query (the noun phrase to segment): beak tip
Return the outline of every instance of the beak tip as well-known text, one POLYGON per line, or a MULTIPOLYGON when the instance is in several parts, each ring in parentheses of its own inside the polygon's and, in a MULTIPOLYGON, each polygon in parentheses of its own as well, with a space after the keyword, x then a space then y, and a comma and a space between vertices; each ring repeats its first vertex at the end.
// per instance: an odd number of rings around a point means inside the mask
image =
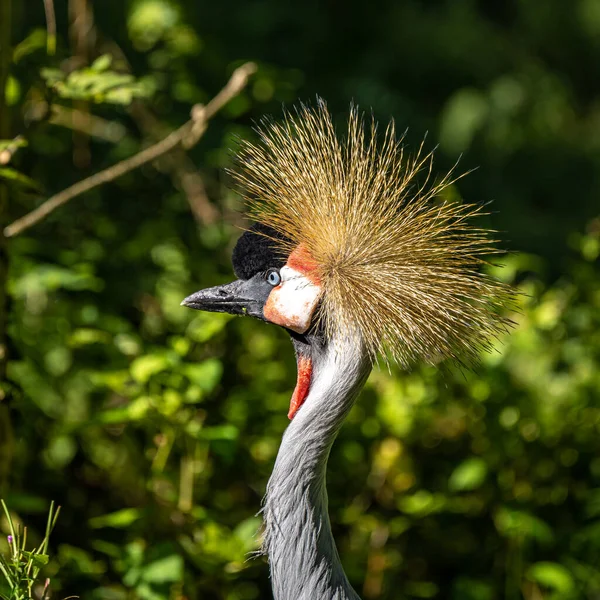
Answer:
POLYGON ((185 298, 181 301, 180 306, 186 307, 189 308, 196 308, 196 304, 193 300, 197 300, 197 293, 189 296, 185 298))
POLYGON ((234 314, 244 314, 247 309, 247 304, 253 302, 252 298, 249 299, 239 292, 239 282, 236 281, 229 284, 216 286, 200 290, 188 296, 181 301, 180 305, 191 309, 210 312, 216 312, 234 314))

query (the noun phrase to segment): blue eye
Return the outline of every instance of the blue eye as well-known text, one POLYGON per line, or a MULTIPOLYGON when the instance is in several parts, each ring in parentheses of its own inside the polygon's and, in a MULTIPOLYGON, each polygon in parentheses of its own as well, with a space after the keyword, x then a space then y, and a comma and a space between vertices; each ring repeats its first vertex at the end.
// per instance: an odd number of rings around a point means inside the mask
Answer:
POLYGON ((276 270, 270 270, 267 276, 267 282, 273 286, 276 286, 280 284, 281 280, 280 273, 276 270))

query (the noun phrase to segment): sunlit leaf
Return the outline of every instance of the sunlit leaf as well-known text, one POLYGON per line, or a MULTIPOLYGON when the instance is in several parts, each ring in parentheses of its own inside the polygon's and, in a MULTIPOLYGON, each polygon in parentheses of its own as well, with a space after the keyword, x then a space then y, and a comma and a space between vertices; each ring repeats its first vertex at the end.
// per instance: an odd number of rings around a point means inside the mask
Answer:
POLYGON ((72 347, 79 347, 94 344, 106 344, 111 342, 111 336, 104 331, 88 328, 79 328, 74 331, 69 338, 69 345, 72 347))
POLYGON ((39 554, 34 552, 24 551, 23 555, 27 557, 35 566, 40 567, 47 565, 49 562, 49 556, 45 554, 39 554))
POLYGON ((239 433, 237 428, 232 425, 223 425, 219 426, 205 427, 200 430, 198 437, 202 439, 210 441, 221 440, 235 440, 239 433))
POLYGON ((513 539, 535 539, 543 543, 549 543, 553 541, 554 535, 551 527, 541 519, 529 513, 502 507, 495 513, 495 524, 500 534, 513 539))
POLYGON ((527 577, 532 580, 551 590, 555 591, 562 598, 567 598, 573 592, 575 587, 573 578, 570 572, 563 566, 559 564, 551 562, 538 562, 531 566, 527 571, 527 577))
POLYGON ((139 382, 144 383, 148 381, 153 376, 169 368, 173 364, 169 356, 165 353, 155 353, 151 354, 148 354, 135 358, 132 363, 130 369, 132 377, 139 382))
POLYGON ((482 485, 485 479, 487 472, 487 466, 484 460, 480 458, 473 457, 467 459, 457 466, 450 476, 449 483, 449 489, 452 491, 467 491, 476 489, 482 485))
POLYGON ((446 499, 441 495, 437 494, 433 494, 425 490, 420 490, 413 494, 408 494, 398 500, 398 507, 405 513, 419 517, 423 517, 430 514, 443 510, 446 504, 446 499))
POLYGON ((92 518, 88 521, 91 528, 102 528, 106 527, 121 528, 128 527, 141 518, 142 514, 142 510, 135 508, 128 508, 104 515, 92 518))
POLYGON ((91 70, 99 73, 107 70, 111 66, 112 62, 112 58, 110 54, 104 54, 94 60, 94 61, 90 66, 91 70))
POLYGON ((465 151, 469 146, 475 134, 486 118, 489 109, 487 100, 482 93, 475 89, 463 88, 456 92, 447 103, 442 114, 442 124, 440 134, 440 143, 447 150, 455 154, 465 151))
POLYGON ((183 576, 183 560, 181 556, 177 554, 172 554, 158 559, 144 566, 141 571, 141 577, 145 582, 152 583, 159 583, 176 582, 181 580, 183 576))
POLYGON ((16 45, 13 50, 13 59, 15 63, 17 63, 29 55, 38 50, 45 48, 46 44, 47 33, 45 29, 40 28, 36 28, 23 40, 16 45))
POLYGON ((39 183, 30 177, 15 169, 10 167, 0 167, 0 178, 10 183, 29 190, 40 191, 42 189, 39 183))
POLYGON ((27 140, 23 138, 19 138, 15 139, 7 139, 9 140, 0 139, 0 153, 7 148, 17 148, 26 147, 28 144, 27 140))
POLYGON ((231 319, 231 316, 223 313, 199 313, 189 325, 186 333, 193 341, 200 343, 204 343, 219 333, 231 319))
POLYGON ((137 0, 132 6, 127 22, 130 35, 135 45, 142 50, 148 50, 160 40, 178 21, 178 12, 176 6, 167 0, 137 0))
POLYGON ((209 359, 197 364, 186 364, 183 368, 185 375, 194 383, 199 386, 202 391, 207 393, 213 390, 218 383, 223 373, 223 364, 217 359, 209 359))

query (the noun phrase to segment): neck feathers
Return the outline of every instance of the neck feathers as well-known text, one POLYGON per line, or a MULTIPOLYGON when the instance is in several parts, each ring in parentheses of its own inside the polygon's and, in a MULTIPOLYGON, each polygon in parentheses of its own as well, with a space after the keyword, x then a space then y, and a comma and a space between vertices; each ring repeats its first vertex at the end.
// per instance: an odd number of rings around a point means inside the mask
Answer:
POLYGON ((346 340, 336 340, 323 347, 312 346, 313 374, 309 395, 285 432, 272 475, 268 484, 264 505, 265 534, 263 548, 269 559, 275 600, 360 600, 351 587, 342 568, 331 530, 327 508, 327 495, 325 483, 326 467, 330 449, 342 424, 371 369, 372 364, 367 351, 361 346, 346 340))

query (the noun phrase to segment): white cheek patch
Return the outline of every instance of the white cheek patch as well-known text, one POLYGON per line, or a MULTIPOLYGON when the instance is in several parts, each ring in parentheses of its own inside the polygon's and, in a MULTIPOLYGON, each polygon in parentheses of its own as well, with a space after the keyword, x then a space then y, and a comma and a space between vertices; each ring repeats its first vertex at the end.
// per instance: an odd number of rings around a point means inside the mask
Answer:
POLYGON ((311 282, 309 278, 290 267, 285 266, 280 269, 281 282, 269 295, 263 311, 265 318, 274 323, 292 330, 298 333, 304 333, 310 325, 321 294, 321 287, 311 282))

